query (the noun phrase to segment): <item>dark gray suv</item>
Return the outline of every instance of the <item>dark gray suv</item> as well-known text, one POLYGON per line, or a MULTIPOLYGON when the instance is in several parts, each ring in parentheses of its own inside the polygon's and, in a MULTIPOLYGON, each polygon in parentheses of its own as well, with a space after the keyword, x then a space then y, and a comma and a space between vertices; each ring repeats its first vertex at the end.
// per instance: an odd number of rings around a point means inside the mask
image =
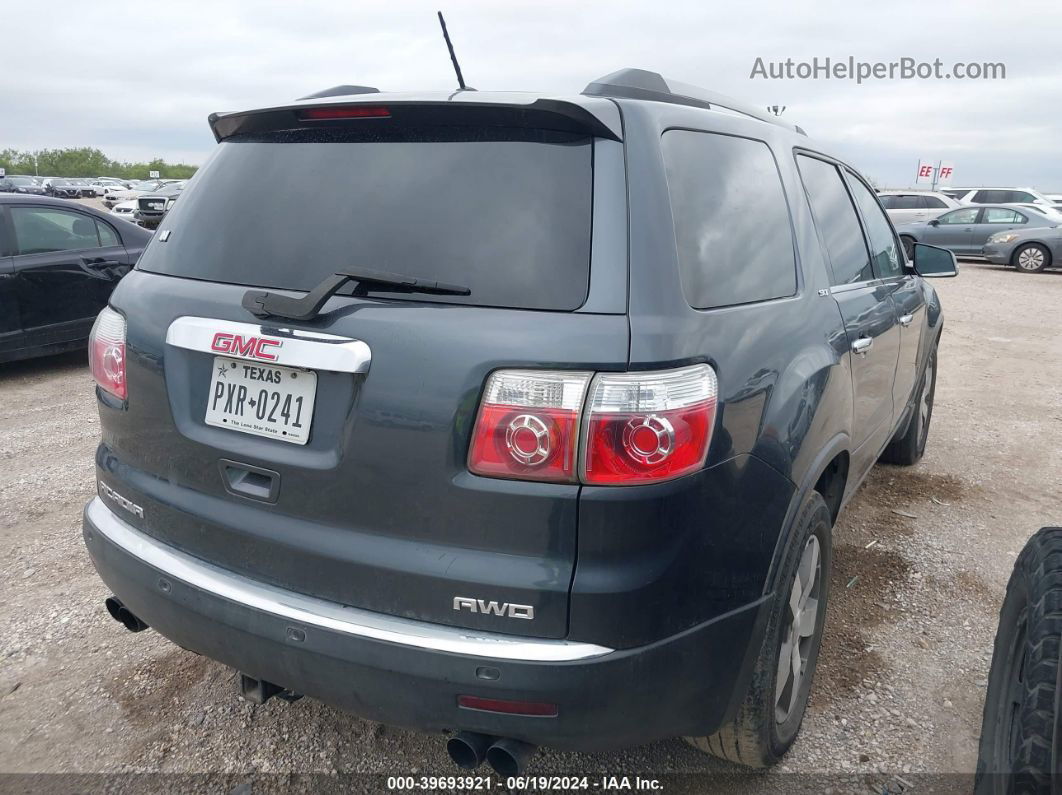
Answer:
POLYGON ((923 454, 932 411, 942 308, 923 275, 955 275, 952 253, 916 244, 912 264, 867 182, 790 125, 653 73, 624 69, 572 96, 472 92, 391 95, 349 86, 286 105, 210 117, 220 147, 165 220, 96 323, 91 349, 103 435, 96 459, 100 495, 85 510, 84 541, 113 596, 107 609, 131 630, 152 627, 181 646, 237 668, 248 696, 308 694, 382 722, 453 733, 448 748, 457 763, 473 768, 486 758, 501 774, 520 771, 535 744, 591 750, 683 735, 704 751, 753 766, 772 764, 790 747, 803 717, 823 629, 834 519, 879 458, 910 465, 923 454))

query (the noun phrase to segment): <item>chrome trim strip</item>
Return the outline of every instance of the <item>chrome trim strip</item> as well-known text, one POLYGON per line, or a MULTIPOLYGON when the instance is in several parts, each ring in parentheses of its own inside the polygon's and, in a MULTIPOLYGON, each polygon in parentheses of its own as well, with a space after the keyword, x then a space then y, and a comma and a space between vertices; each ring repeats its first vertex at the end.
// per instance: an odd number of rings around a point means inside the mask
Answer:
POLYGON ((300 594, 255 581, 205 562, 152 539, 117 517, 97 495, 86 508, 87 519, 98 532, 127 553, 174 579, 240 605, 299 623, 349 635, 434 651, 496 659, 535 662, 565 662, 589 659, 611 653, 612 649, 592 644, 557 640, 521 638, 494 633, 473 631, 385 615, 300 594))
POLYGON ((312 369, 363 374, 368 372, 371 361, 371 350, 364 341, 320 332, 183 315, 172 322, 167 330, 166 343, 177 347, 260 362, 312 369), (267 336, 279 340, 281 344, 269 347, 269 352, 277 358, 266 361, 262 358, 244 355, 234 351, 214 349, 213 344, 216 333, 225 333, 244 338, 267 336))

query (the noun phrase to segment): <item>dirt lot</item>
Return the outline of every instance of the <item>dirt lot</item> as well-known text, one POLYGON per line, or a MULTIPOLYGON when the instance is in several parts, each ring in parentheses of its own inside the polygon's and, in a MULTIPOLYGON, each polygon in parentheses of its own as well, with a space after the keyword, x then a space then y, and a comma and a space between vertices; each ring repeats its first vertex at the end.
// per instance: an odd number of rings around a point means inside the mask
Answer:
MULTIPOLYGON (((936 404, 926 459, 912 470, 880 466, 840 520, 827 636, 803 736, 781 767, 765 775, 739 776, 733 768, 702 756, 678 740, 602 755, 544 752, 535 759, 534 772, 655 774, 705 772, 731 792, 787 789, 786 772, 910 774, 972 770, 996 615, 1012 562, 1027 537, 1043 524, 1062 522, 1058 480, 1062 457, 1062 273, 1027 275, 982 264, 962 263, 960 279, 938 282, 946 314, 936 404)), ((175 647, 151 631, 133 636, 107 617, 102 604, 107 593, 81 548, 79 511, 94 491, 92 457, 98 430, 90 376, 81 354, 0 367, 0 627, 0 772, 149 772, 230 773, 272 782, 265 774, 376 772, 453 774, 441 739, 373 724, 307 699, 289 705, 275 700, 258 707, 238 699, 234 672, 175 647)))

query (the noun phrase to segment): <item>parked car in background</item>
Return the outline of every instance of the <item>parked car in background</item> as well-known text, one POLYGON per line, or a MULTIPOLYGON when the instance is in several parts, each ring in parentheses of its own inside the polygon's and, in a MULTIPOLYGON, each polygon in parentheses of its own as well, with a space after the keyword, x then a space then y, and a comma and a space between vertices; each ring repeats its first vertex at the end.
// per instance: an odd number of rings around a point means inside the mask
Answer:
POLYGON ((120 218, 130 223, 134 223, 133 216, 137 209, 137 199, 130 199, 116 204, 109 210, 109 214, 115 217, 120 218))
POLYGON ((46 189, 35 181, 32 177, 24 176, 12 176, 0 179, 0 192, 17 193, 35 195, 46 195, 46 189))
POLYGON ((134 199, 143 193, 153 192, 164 184, 161 180, 150 180, 148 181, 134 181, 128 187, 116 186, 106 189, 103 195, 103 201, 106 207, 110 208, 118 203, 134 199))
POLYGON ((85 507, 83 536, 94 565, 112 593, 106 610, 130 630, 151 628, 183 647, 235 667, 245 696, 258 701, 289 691, 320 698, 387 724, 454 733, 447 746, 454 761, 469 769, 487 760, 502 777, 522 774, 534 744, 599 750, 683 735, 697 749, 756 768, 778 762, 797 737, 810 691, 826 616, 834 520, 879 459, 910 466, 925 450, 934 399, 942 309, 928 276, 955 276, 953 253, 921 244, 908 264, 892 227, 867 181, 791 125, 763 112, 641 70, 621 70, 570 96, 478 92, 474 102, 450 102, 451 92, 331 96, 261 111, 210 116, 219 146, 97 321, 90 350, 103 437, 96 453, 98 496, 85 507), (276 174, 313 173, 277 189, 276 174))
POLYGON ((1039 272, 1049 268, 1062 267, 1062 225, 1048 228, 1021 228, 1017 227, 991 235, 982 248, 982 257, 995 264, 1012 266, 1021 271, 1032 273, 1039 272))
POLYGON ((134 222, 143 227, 149 229, 157 228, 162 219, 184 189, 186 184, 185 180, 165 184, 156 190, 149 193, 142 194, 134 200, 135 207, 132 218, 134 222))
POLYGON ((49 178, 44 181, 43 186, 48 196, 59 198, 78 198, 81 194, 82 186, 70 179, 62 178, 49 178))
POLYGON ((1056 203, 1043 194, 1034 189, 1026 187, 980 187, 978 188, 955 188, 942 191, 963 204, 1007 204, 1028 203, 1053 207, 1056 203))
POLYGON ((106 305, 116 283, 132 268, 152 235, 135 225, 113 219, 95 208, 43 196, 1 194, 0 203, 0 362, 66 351, 85 346, 95 317, 106 305))
POLYGON ((976 205, 955 209, 929 221, 899 225, 896 230, 909 256, 915 243, 926 243, 949 249, 957 255, 969 257, 982 257, 982 248, 990 236, 996 233, 1016 228, 1055 227, 1061 222, 1037 209, 1007 205, 976 205))
POLYGON ((959 202, 941 192, 888 190, 877 193, 879 200, 894 224, 928 220, 939 216, 949 209, 961 206, 959 202))

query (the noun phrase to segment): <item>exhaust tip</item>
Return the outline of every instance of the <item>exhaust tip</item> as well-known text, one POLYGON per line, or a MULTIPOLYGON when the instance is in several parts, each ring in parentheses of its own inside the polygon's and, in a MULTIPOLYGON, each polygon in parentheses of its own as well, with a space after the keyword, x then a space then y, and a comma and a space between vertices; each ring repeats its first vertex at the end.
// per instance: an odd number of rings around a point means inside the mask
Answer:
POLYGON ((122 602, 116 597, 112 596, 105 599, 105 607, 110 616, 116 621, 120 623, 130 632, 139 632, 148 629, 148 625, 141 620, 134 614, 126 608, 122 602))
POLYGON ((497 741, 487 750, 487 761, 499 776, 505 778, 521 776, 526 772, 528 763, 536 751, 536 746, 514 739, 505 738, 497 741))
POLYGON ((486 757, 487 750, 491 743, 492 738, 481 734, 470 732, 460 732, 447 741, 447 752, 454 763, 462 769, 471 770, 480 766, 486 757))

